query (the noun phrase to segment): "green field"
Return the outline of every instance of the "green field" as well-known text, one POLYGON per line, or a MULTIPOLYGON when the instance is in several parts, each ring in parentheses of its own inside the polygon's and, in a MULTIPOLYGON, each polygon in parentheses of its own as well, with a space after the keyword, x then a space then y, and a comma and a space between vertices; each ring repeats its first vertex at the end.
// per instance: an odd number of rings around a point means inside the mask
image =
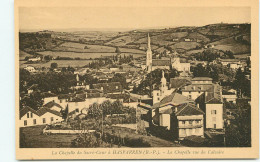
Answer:
POLYGON ((233 52, 235 54, 251 53, 250 52, 250 47, 251 49, 250 45, 243 44, 233 39, 235 38, 231 37, 230 38, 222 39, 222 40, 210 43, 210 44, 214 44, 215 47, 213 48, 220 50, 226 51, 229 50, 233 52))
POLYGON ((91 60, 52 60, 46 63, 42 63, 30 64, 25 64, 25 61, 20 61, 20 67, 23 68, 29 65, 30 65, 37 68, 48 67, 50 67, 51 63, 57 63, 58 65, 58 67, 69 67, 67 66, 76 67, 82 67, 89 64, 89 63, 93 61, 91 60))
POLYGON ((19 60, 24 60, 26 56, 27 57, 28 55, 28 57, 32 57, 32 55, 23 51, 19 50, 19 60))
POLYGON ((22 147, 29 148, 59 148, 57 147, 69 148, 73 139, 77 138, 77 135, 43 135, 42 133, 42 129, 46 126, 32 126, 34 127, 30 127, 20 128, 20 145, 21 143, 22 147))

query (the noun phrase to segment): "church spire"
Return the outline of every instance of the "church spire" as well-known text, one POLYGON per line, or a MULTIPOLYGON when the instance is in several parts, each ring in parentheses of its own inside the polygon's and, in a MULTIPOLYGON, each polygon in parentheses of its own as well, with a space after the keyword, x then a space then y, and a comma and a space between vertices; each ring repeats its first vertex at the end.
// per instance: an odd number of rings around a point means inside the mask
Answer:
POLYGON ((148 46, 147 50, 151 50, 150 41, 150 37, 148 32, 148 46))

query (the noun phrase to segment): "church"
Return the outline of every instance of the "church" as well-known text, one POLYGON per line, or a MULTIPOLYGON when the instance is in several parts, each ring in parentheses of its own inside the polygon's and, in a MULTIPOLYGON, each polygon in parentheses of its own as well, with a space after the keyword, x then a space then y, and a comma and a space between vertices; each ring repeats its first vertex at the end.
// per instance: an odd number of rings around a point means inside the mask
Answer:
POLYGON ((181 72, 190 72, 190 63, 185 63, 181 62, 180 58, 178 57, 171 58, 159 59, 152 59, 152 54, 150 38, 149 33, 148 34, 148 42, 146 56, 146 69, 148 73, 156 69, 168 69, 169 71, 170 67, 172 67, 181 72))

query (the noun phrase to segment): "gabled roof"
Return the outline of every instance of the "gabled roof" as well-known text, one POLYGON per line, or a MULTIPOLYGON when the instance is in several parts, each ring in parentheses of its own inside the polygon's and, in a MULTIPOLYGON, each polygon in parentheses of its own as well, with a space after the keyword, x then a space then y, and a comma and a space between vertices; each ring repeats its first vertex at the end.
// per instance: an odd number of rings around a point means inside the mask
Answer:
POLYGON ((159 108, 159 107, 169 104, 178 106, 176 105, 179 105, 185 103, 193 102, 193 100, 187 98, 187 97, 175 92, 170 95, 163 98, 160 102, 153 105, 153 108, 159 108))
POLYGON ((58 107, 62 109, 63 107, 57 103, 56 103, 52 101, 51 101, 47 103, 42 107, 47 108, 52 108, 54 106, 58 107))
POLYGON ((180 78, 171 78, 170 81, 170 87, 172 88, 176 88, 174 89, 179 88, 188 84, 191 84, 191 82, 186 79, 180 78))
POLYGON ((201 109, 192 104, 186 103, 187 104, 183 104, 178 106, 178 110, 176 114, 176 116, 184 116, 199 115, 203 115, 204 113, 201 109))
POLYGON ((20 111, 20 115, 19 113, 20 119, 26 114, 26 113, 31 112, 39 116, 41 116, 48 112, 56 115, 62 117, 61 113, 57 111, 53 110, 52 110, 48 108, 43 107, 36 111, 33 109, 27 106, 25 107, 21 110, 20 111))
POLYGON ((27 106, 23 107, 20 111, 20 115, 19 113, 21 119, 26 113, 30 111, 31 112, 37 115, 39 115, 36 113, 38 112, 33 109, 27 106))
POLYGON ((199 115, 203 115, 204 113, 201 109, 197 107, 193 104, 189 103, 183 103, 185 104, 181 104, 177 106, 174 106, 170 108, 163 110, 159 111, 159 113, 164 114, 170 114, 175 113, 176 116, 184 116, 199 115), (175 109, 177 109, 177 112, 175 112, 175 109))

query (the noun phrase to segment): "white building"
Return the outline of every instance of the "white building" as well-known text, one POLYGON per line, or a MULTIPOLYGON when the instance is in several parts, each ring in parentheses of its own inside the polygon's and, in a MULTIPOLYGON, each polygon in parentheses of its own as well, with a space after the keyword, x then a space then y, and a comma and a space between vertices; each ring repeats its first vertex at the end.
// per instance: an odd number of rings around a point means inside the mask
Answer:
POLYGON ((25 127, 38 125, 42 125, 51 124, 63 121, 61 113, 54 110, 53 110, 46 108, 41 108, 37 111, 29 107, 25 107, 21 110, 20 111, 20 117, 19 126, 21 127, 25 127))
POLYGON ((37 70, 32 66, 29 65, 24 68, 24 69, 32 73, 37 72, 37 70))

